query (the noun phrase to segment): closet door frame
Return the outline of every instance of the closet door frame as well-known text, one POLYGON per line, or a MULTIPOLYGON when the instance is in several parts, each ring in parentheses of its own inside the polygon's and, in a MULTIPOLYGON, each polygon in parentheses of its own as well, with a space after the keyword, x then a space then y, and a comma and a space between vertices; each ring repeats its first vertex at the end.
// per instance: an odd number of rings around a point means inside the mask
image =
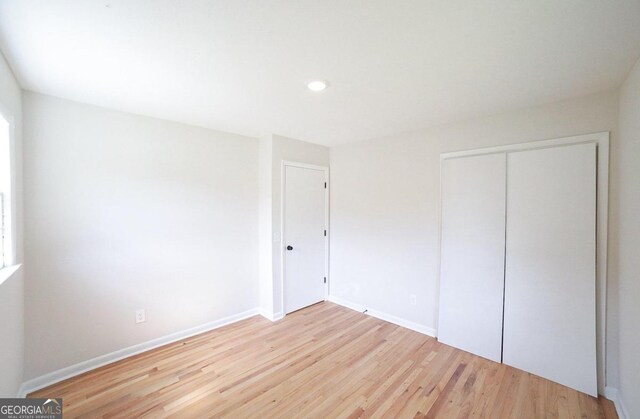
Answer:
MULTIPOLYGON (((447 159, 498 153, 506 153, 578 144, 595 143, 597 151, 597 189, 596 218, 596 334, 598 393, 604 395, 606 374, 606 312, 607 290, 608 202, 609 167, 609 141, 610 133, 606 131, 582 135, 521 143, 492 147, 444 153, 440 155, 440 189, 442 198, 442 162, 447 159)), ((442 235, 442 200, 440 200, 439 213, 439 250, 441 245, 442 235)), ((440 266, 438 270, 440 276, 440 266)))

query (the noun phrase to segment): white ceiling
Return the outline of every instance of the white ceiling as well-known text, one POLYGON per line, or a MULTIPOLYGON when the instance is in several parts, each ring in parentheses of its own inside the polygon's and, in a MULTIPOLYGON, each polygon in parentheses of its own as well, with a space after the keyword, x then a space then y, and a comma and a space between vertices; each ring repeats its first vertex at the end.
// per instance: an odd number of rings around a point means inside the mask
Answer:
POLYGON ((312 0, 230 0, 226 1, 126 0, 0 0, 0 46, 24 88, 78 101, 251 136, 275 133, 318 143, 332 145, 420 129, 426 126, 565 99, 617 87, 640 54, 640 0, 441 0, 312 0), (311 93, 305 83, 316 78, 329 80, 331 86, 323 93, 311 93))

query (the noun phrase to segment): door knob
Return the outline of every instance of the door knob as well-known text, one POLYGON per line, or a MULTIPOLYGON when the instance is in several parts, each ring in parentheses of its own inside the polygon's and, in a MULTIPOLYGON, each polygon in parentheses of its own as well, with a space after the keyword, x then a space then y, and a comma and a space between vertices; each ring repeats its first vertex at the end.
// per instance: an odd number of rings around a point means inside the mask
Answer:
POLYGON ((293 247, 289 245, 285 248, 290 251, 291 250, 293 250, 293 247))

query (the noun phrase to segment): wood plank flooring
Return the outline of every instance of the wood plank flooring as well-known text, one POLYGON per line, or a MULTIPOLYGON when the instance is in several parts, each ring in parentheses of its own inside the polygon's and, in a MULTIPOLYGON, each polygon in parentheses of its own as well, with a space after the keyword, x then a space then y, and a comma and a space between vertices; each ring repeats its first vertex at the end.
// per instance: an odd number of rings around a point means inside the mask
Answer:
POLYGON ((439 343, 435 339, 325 301, 289 315, 285 319, 274 323, 258 316, 117 362, 32 393, 29 397, 63 397, 65 417, 140 417, 323 418, 393 417, 406 418, 617 418, 613 404, 605 399, 597 399, 516 369, 481 358, 439 343))

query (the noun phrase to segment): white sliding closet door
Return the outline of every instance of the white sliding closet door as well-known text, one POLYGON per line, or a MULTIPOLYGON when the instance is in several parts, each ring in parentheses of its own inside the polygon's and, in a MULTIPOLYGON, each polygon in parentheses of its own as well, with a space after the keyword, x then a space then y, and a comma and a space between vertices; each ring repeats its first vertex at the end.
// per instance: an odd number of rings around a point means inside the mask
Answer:
POLYGON ((498 362, 501 360, 505 232, 505 193, 506 159, 504 153, 442 160, 442 228, 440 302, 438 332, 438 340, 447 344, 498 362))
POLYGON ((507 163, 507 210, 506 265, 503 358, 504 363, 592 395, 597 396, 596 357, 596 171, 596 145, 591 143, 509 153, 507 163))

